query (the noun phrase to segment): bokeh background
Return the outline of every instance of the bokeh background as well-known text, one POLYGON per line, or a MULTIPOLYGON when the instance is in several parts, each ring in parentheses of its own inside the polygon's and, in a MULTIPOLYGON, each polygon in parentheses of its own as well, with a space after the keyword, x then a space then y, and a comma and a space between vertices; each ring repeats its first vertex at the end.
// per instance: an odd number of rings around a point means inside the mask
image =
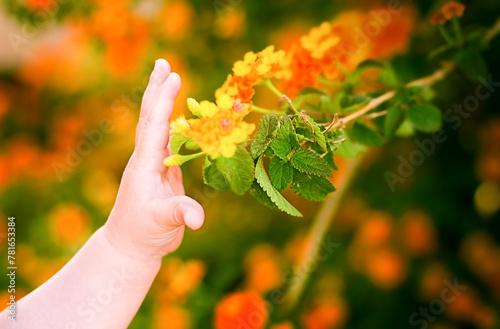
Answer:
MULTIPOLYGON (((387 3, 374 1, 280 0, 259 1, 239 0, 105 1, 3 0, 0 10, 0 256, 5 260, 7 217, 16 216, 17 228, 18 298, 37 287, 63 266, 96 229, 103 224, 112 208, 122 173, 133 148, 134 131, 142 95, 155 59, 165 57, 184 82, 173 116, 186 113, 185 98, 210 99, 231 70, 232 64, 248 51, 258 51, 270 44, 285 49, 311 28, 349 9, 367 10, 387 3)), ((396 139, 367 155, 327 237, 340 245, 311 273, 303 296, 292 313, 273 312, 268 327, 317 329, 340 328, 488 328, 500 328, 500 139, 499 92, 493 92, 455 131, 450 124, 443 125, 448 138, 392 192, 383 176, 387 170, 396 173, 400 155, 406 158, 416 147, 414 139, 423 140, 427 135, 396 139), (416 325, 409 322, 410 315, 427 306, 454 280, 468 287, 434 317, 416 325)), ((215 191, 203 185, 199 160, 183 166, 187 194, 198 200, 206 208, 206 226, 198 232, 188 232, 180 249, 165 259, 162 269, 130 328, 212 328, 215 309, 220 302, 242 306, 245 301, 224 296, 238 291, 255 292, 262 296, 287 284, 288 271, 299 261, 304 248, 305 236, 319 205, 285 194, 305 216, 298 219, 267 209, 248 195, 242 197, 215 191)), ((415 31, 407 52, 394 58, 393 64, 399 74, 408 81, 426 75, 439 65, 425 57, 442 40, 426 18, 443 2, 403 1, 416 15, 415 31)), ((444 111, 474 92, 476 85, 457 72, 436 86, 436 104, 444 111)), ((491 26, 500 13, 500 2, 495 0, 468 1, 463 23, 470 27, 491 26)), ((484 54, 494 81, 499 81, 500 38, 496 38, 484 54)), ((0 301, 5 307, 6 289, 0 289, 0 301)), ((1 277, 0 284, 7 286, 6 276, 1 277)))

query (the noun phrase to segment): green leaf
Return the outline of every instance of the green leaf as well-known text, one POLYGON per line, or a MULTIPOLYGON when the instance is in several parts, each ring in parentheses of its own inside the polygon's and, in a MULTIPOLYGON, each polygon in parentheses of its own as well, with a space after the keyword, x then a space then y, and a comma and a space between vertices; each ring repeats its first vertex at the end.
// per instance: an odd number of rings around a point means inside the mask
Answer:
POLYGON ((280 158, 287 161, 288 155, 291 151, 292 150, 290 144, 286 141, 279 139, 275 139, 277 140, 272 141, 270 145, 270 146, 276 155, 280 158))
POLYGON ((217 169, 221 172, 228 182, 232 190, 237 194, 241 195, 250 188, 254 178, 254 164, 252 158, 244 148, 238 147, 234 156, 230 158, 220 157, 215 160, 217 169))
POLYGON ((346 139, 346 138, 345 134, 343 130, 338 129, 336 130, 330 130, 325 134, 326 142, 327 140, 328 147, 332 152, 336 151, 343 143, 346 139))
POLYGON ((311 136, 313 134, 314 139, 322 149, 326 152, 326 140, 324 135, 317 123, 308 115, 306 115, 306 119, 310 124, 310 126, 299 117, 296 117, 295 120, 296 124, 299 126, 298 131, 300 133, 307 137, 311 136), (313 131, 311 132, 311 126, 313 129, 313 131), (306 130, 310 133, 306 133, 305 131, 306 130))
POLYGON ((265 170, 263 165, 262 156, 258 158, 258 160, 255 169, 255 177, 257 181, 262 188, 266 193, 271 201, 281 210, 293 216, 297 216, 301 217, 303 215, 289 203, 273 186, 265 170))
POLYGON ((327 162, 317 154, 310 150, 301 150, 295 153, 291 159, 291 162, 294 168, 302 172, 319 176, 323 176, 327 177, 332 176, 331 170, 327 162))
POLYGON ((185 144, 185 148, 189 150, 197 150, 199 149, 199 145, 193 140, 192 139, 188 139, 185 144))
POLYGON ((405 119, 395 134, 396 136, 405 137, 409 137, 415 134, 415 129, 408 119, 405 119))
POLYGON ((394 134, 399 128, 404 121, 405 119, 405 112, 398 106, 394 106, 392 107, 391 107, 387 110, 388 112, 385 118, 384 125, 384 133, 387 138, 392 137, 394 134))
POLYGON ((356 67, 356 71, 360 71, 361 72, 371 69, 381 69, 385 68, 385 65, 381 62, 370 59, 368 59, 363 61, 356 67))
POLYGON ((355 122, 353 126, 351 131, 352 137, 356 140, 361 144, 369 146, 378 146, 382 144, 384 140, 382 136, 380 136, 377 132, 365 125, 358 122, 355 122))
POLYGON ((346 113, 351 112, 365 105, 370 101, 370 97, 360 94, 355 94, 357 95, 348 96, 344 96, 340 101, 341 111, 342 113, 346 113))
POLYGON ((338 170, 338 168, 336 164, 335 165, 334 157, 334 153, 332 151, 328 151, 328 152, 323 158, 329 165, 333 170, 338 170))
POLYGON ((282 160, 278 157, 273 157, 269 164, 269 176, 271 181, 273 185, 277 190, 281 192, 287 188, 290 184, 292 182, 293 174, 292 166, 289 162, 282 160))
POLYGON ((383 70, 380 75, 380 80, 385 84, 391 87, 397 87, 398 83, 398 79, 393 69, 392 68, 388 68, 384 70, 383 70))
POLYGON ((264 205, 270 208, 275 210, 279 210, 279 209, 272 201, 267 194, 257 182, 255 179, 250 190, 251 195, 264 205))
POLYGON ((360 144, 356 143, 349 139, 346 139, 341 146, 337 149, 336 154, 344 158, 353 158, 357 157, 360 153, 366 153, 366 148, 360 144))
POLYGON ((421 104, 413 105, 408 112, 408 118, 414 127, 419 130, 425 132, 432 132, 439 129, 442 123, 442 119, 441 112, 435 107, 431 105, 421 104))
POLYGON ((335 188, 328 179, 323 177, 313 176, 294 170, 293 174, 294 176, 294 181, 292 185, 292 190, 298 195, 307 199, 311 201, 322 201, 326 198, 327 194, 335 191, 335 188))
POLYGON ((220 191, 227 191, 230 187, 228 182, 222 173, 217 169, 216 165, 212 162, 206 157, 204 162, 203 169, 203 179, 206 184, 220 191))
POLYGON ((488 70, 487 65, 482 55, 478 52, 474 50, 466 50, 456 54, 455 57, 459 67, 461 68, 469 79, 473 81, 478 81, 478 77, 486 78, 488 74, 488 70))
POLYGON ((271 142, 270 145, 273 150, 278 156, 284 160, 287 160, 290 153, 293 149, 299 149, 300 145, 298 142, 295 130, 290 118, 291 117, 285 116, 281 118, 277 134, 276 139, 271 142))
POLYGON ((323 91, 319 89, 311 87, 306 87, 300 90, 299 96, 304 95, 327 95, 326 92, 323 91))
POLYGON ((332 114, 336 113, 337 111, 335 104, 329 96, 321 96, 319 104, 320 111, 332 114))
POLYGON ((278 117, 274 115, 267 114, 262 117, 260 121, 258 126, 258 130, 254 137, 254 141, 251 145, 251 153, 253 158, 256 158, 263 154, 273 139, 274 138, 274 134, 278 126, 278 117))
POLYGON ((182 135, 174 135, 170 140, 170 146, 172 150, 172 154, 178 154, 180 149, 184 143, 191 139, 182 135))

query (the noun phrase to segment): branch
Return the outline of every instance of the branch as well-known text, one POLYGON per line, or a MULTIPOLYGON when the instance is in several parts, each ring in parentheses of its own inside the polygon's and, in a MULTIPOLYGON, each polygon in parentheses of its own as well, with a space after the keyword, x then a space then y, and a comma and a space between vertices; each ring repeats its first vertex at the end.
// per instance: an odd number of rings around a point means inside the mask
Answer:
POLYGON ((347 160, 347 165, 342 174, 337 186, 337 191, 329 194, 326 199, 322 202, 321 206, 313 221, 307 237, 306 247, 299 265, 295 267, 299 272, 294 272, 294 276, 290 282, 293 283, 287 292, 285 298, 286 302, 285 307, 289 311, 295 306, 303 291, 309 275, 317 264, 319 250, 318 245, 320 244, 337 213, 340 207, 342 199, 349 189, 349 186, 355 175, 358 164, 362 162, 362 155, 355 158, 347 160))
MULTIPOLYGON (((395 96, 395 91, 390 91, 378 97, 373 99, 367 104, 363 107, 357 111, 343 118, 341 118, 334 124, 329 129, 333 129, 344 126, 348 122, 352 121, 362 116, 371 110, 375 108, 381 104, 389 100, 395 96)), ((432 74, 428 76, 418 80, 413 81, 405 85, 409 87, 419 86, 428 87, 432 85, 438 81, 443 79, 456 65, 452 62, 445 62, 442 68, 436 71, 432 74)))

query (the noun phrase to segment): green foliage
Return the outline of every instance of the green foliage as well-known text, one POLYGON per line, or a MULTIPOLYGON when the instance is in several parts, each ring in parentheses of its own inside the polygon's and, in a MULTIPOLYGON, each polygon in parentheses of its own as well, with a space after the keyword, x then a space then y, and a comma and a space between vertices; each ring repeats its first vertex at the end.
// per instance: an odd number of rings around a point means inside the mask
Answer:
POLYGON ((423 132, 432 132, 439 129, 442 123, 442 119, 441 112, 435 107, 431 105, 423 104, 416 104, 411 107, 408 112, 408 118, 409 120, 415 128, 423 132))
POLYGON ((329 177, 332 175, 331 170, 327 162, 317 154, 310 150, 301 150, 295 153, 291 159, 291 162, 294 168, 301 172, 320 176, 329 177))
MULTIPOLYGON (((233 191, 237 194, 241 195, 250 188, 254 178, 254 164, 248 152, 242 147, 239 146, 234 156, 230 158, 220 157, 214 161, 216 168, 223 176, 233 191)), ((207 182, 214 182, 214 177, 208 177, 206 176, 212 174, 213 169, 205 172, 207 182)), ((223 186, 220 179, 218 177, 216 186, 212 185, 215 188, 223 186)))
POLYGON ((203 167, 203 178, 205 183, 220 191, 226 191, 230 189, 230 185, 224 176, 222 172, 217 169, 217 166, 206 157, 203 167))
POLYGON ((182 135, 175 135, 171 137, 170 142, 170 146, 173 154, 178 154, 180 149, 190 138, 186 137, 182 135))
POLYGON ((298 142, 296 132, 291 120, 289 116, 283 116, 280 121, 276 139, 271 142, 270 145, 274 152, 283 160, 287 160, 289 156, 292 151, 300 148, 300 144, 298 142))
POLYGON ((278 117, 274 115, 267 114, 262 117, 259 123, 257 132, 255 134, 253 143, 251 145, 251 154, 254 159, 257 158, 265 152, 269 145, 272 141, 275 133, 278 126, 278 117))
POLYGON ((294 169, 293 174, 294 180, 292 186, 292 190, 298 195, 307 199, 311 201, 323 201, 328 194, 335 191, 336 189, 327 178, 313 175, 309 175, 294 169))
POLYGON ((275 204, 273 202, 268 195, 262 188, 256 180, 255 179, 250 189, 250 193, 253 197, 266 206, 270 208, 275 210, 279 210, 278 206, 275 204))
POLYGON ((281 192, 289 186, 292 181, 293 176, 292 171, 292 165, 288 162, 280 159, 280 158, 276 156, 271 159, 269 166, 269 176, 271 181, 273 185, 277 190, 281 192))
POLYGON ((384 121, 384 133, 386 138, 389 138, 393 136, 405 120, 405 112, 398 106, 392 106, 387 110, 387 114, 384 121))
POLYGON ((356 140, 361 144, 369 146, 378 146, 382 144, 384 140, 382 136, 380 136, 377 132, 365 125, 356 121, 353 126, 351 131, 352 137, 356 140))
POLYGON ((455 59, 460 67, 466 75, 471 81, 478 81, 478 78, 481 77, 486 78, 488 74, 488 69, 486 63, 483 58, 479 52, 471 49, 469 49, 457 53, 455 56, 455 59))
MULTIPOLYGON (((297 216, 301 217, 303 215, 291 205, 273 186, 264 168, 263 163, 262 156, 258 158, 255 169, 255 177, 258 183, 266 193, 273 204, 274 204, 281 210, 293 216, 297 216)), ((262 201, 261 199, 258 200, 262 201)))

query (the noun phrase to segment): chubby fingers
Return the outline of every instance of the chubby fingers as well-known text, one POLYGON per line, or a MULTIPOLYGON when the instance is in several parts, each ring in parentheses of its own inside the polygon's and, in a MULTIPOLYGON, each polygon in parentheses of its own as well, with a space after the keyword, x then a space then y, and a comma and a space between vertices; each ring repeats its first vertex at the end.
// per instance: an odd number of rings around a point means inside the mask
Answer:
POLYGON ((156 211, 155 219, 158 225, 166 229, 170 229, 184 225, 193 230, 197 230, 203 226, 205 216, 203 208, 197 201, 187 196, 178 196, 174 196, 167 199, 156 199, 153 206, 156 211))
POLYGON ((164 168, 162 163, 167 154, 167 146, 169 139, 169 122, 173 109, 175 100, 181 88, 181 80, 178 74, 172 72, 158 89, 156 97, 148 112, 138 139, 135 150, 136 158, 133 166, 141 167, 161 172, 164 168))
POLYGON ((169 64, 166 60, 162 59, 158 59, 155 63, 154 69, 150 76, 149 82, 143 96, 140 113, 139 121, 136 130, 135 142, 137 145, 139 137, 144 125, 145 120, 152 105, 161 86, 167 79, 171 72, 171 68, 169 64))

